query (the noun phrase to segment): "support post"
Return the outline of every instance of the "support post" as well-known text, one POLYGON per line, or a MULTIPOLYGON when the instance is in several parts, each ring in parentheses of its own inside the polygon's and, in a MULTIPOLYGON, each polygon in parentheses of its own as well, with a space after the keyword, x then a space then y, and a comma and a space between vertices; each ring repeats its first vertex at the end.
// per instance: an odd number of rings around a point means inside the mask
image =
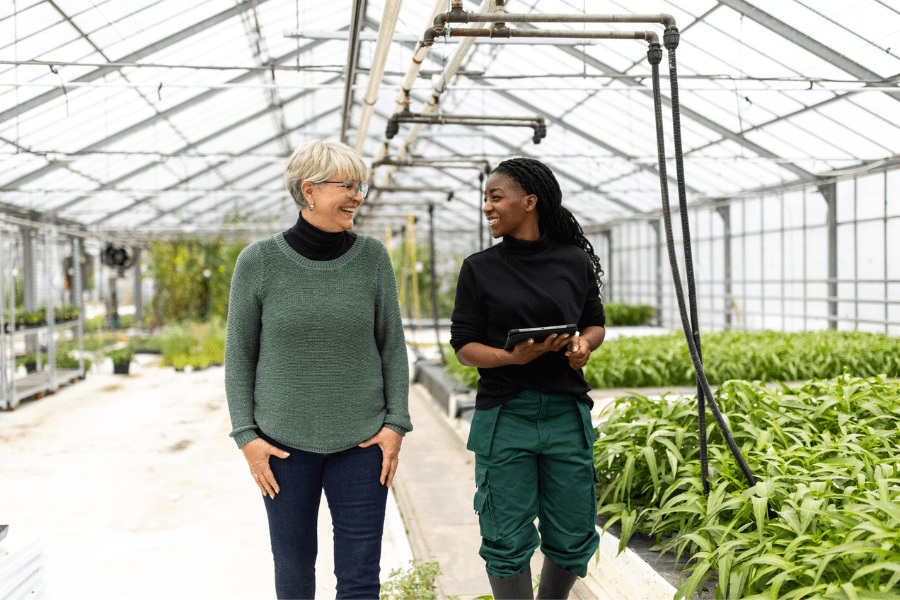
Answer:
POLYGON ((84 349, 83 344, 84 322, 85 317, 84 312, 83 289, 82 272, 82 239, 76 235, 73 239, 74 271, 72 278, 72 286, 73 298, 72 305, 79 309, 76 328, 76 335, 78 346, 79 377, 83 378, 85 374, 84 363, 84 349))
POLYGON ((829 329, 838 329, 838 286, 837 282, 838 272, 837 249, 837 202, 836 183, 832 182, 825 184, 819 185, 818 190, 822 195, 826 203, 827 255, 828 264, 827 285, 828 325, 829 329))
POLYGON ((663 262, 664 234, 662 220, 656 219, 652 224, 656 236, 656 240, 654 262, 654 267, 656 287, 656 303, 657 311, 656 322, 657 326, 663 326, 663 314, 664 291, 663 278, 664 280, 663 262))
MULTIPOLYGON (((37 310, 36 300, 35 279, 34 248, 34 239, 35 231, 32 227, 21 226, 21 234, 23 249, 23 310, 26 312, 32 312, 37 310)), ((36 353, 37 349, 37 334, 29 334, 25 336, 26 348, 25 350, 26 354, 36 353)))
POLYGON ((724 320, 726 329, 732 329, 733 324, 732 313, 733 313, 732 304, 733 283, 732 278, 732 235, 730 213, 730 205, 725 205, 716 207, 716 211, 722 219, 723 223, 723 259, 724 263, 723 267, 724 287, 724 320))
POLYGON ((54 394, 58 388, 56 380, 56 338, 55 315, 55 291, 53 287, 52 269, 57 263, 57 257, 56 228, 44 231, 44 260, 46 291, 46 298, 45 302, 46 310, 47 338, 47 366, 49 391, 54 394))
POLYGON ((431 292, 432 308, 434 327, 437 345, 442 366, 446 364, 441 343, 439 324, 438 299, 436 268, 435 231, 434 216, 434 205, 429 203, 428 207, 429 219, 429 242, 430 252, 431 292))
MULTIPOLYGON (((612 230, 606 230, 601 232, 601 235, 606 238, 607 244, 607 261, 608 267, 611 273, 614 273, 613 260, 612 230)), ((612 291, 613 287, 611 284, 611 277, 607 277, 607 281, 604 286, 603 301, 606 302, 612 302, 613 298, 612 291)))
MULTIPOLYGON (((141 251, 141 247, 133 247, 132 250, 134 258, 133 267, 133 298, 135 310, 134 317, 134 328, 143 329, 142 308, 141 264, 140 261, 141 251)), ((207 286, 209 281, 207 277, 207 286)))

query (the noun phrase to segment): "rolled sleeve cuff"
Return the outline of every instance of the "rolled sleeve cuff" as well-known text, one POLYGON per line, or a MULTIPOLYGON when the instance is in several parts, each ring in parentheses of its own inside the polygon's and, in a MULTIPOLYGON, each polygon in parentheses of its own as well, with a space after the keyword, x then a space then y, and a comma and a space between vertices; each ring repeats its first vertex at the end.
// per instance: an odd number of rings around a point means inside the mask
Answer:
POLYGON ((253 427, 231 434, 239 448, 256 438, 260 437, 256 427, 254 425, 253 427))
POLYGON ((398 433, 403 437, 409 430, 401 426, 390 423, 384 423, 384 427, 388 428, 398 433))

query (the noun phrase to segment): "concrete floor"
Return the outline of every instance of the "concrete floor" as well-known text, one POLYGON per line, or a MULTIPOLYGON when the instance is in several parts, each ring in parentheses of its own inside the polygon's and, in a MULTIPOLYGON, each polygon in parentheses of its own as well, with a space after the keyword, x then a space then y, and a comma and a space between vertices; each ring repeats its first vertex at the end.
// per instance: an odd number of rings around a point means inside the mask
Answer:
MULTIPOLYGON (((230 429, 221 367, 188 374, 154 367, 152 358, 140 354, 130 376, 113 376, 110 362, 98 365, 87 379, 42 399, 21 404, 14 412, 0 412, 0 523, 11 525, 7 542, 17 536, 39 536, 48 554, 47 597, 74 600, 185 598, 216 600, 274 598, 274 585, 264 504, 239 450, 228 436, 230 429)), ((412 554, 391 495, 382 560, 383 580, 392 569, 407 567, 412 554)), ((329 516, 322 500, 317 598, 335 597, 329 516)))

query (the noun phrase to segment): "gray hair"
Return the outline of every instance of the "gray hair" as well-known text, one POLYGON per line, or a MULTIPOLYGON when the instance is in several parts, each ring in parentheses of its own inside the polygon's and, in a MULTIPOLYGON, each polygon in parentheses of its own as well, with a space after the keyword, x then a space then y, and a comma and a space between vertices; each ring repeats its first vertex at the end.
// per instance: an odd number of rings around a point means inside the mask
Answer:
POLYGON ((328 142, 321 139, 314 139, 302 144, 295 149, 290 158, 284 174, 285 185, 293 198, 298 210, 302 210, 309 205, 301 190, 301 185, 306 181, 318 183, 337 177, 362 182, 367 180, 367 167, 355 150, 347 145, 339 142, 328 142))

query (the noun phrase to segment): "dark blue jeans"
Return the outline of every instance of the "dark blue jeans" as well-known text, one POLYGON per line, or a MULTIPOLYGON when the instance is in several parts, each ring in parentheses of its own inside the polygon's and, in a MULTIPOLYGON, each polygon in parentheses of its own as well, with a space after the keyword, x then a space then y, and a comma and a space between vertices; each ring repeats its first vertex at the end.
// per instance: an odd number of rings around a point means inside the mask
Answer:
POLYGON ((355 447, 341 452, 330 454, 311 453, 292 448, 261 435, 266 441, 291 453, 287 459, 270 458, 270 465, 281 491, 272 499, 265 497, 274 562, 277 598, 281 600, 314 599, 316 586, 315 565, 317 553, 317 520, 321 495, 324 490, 333 521, 335 574, 337 580, 336 599, 378 600, 380 592, 380 561, 387 495, 387 488, 379 482, 382 465, 382 450, 376 445, 365 448, 355 447))

